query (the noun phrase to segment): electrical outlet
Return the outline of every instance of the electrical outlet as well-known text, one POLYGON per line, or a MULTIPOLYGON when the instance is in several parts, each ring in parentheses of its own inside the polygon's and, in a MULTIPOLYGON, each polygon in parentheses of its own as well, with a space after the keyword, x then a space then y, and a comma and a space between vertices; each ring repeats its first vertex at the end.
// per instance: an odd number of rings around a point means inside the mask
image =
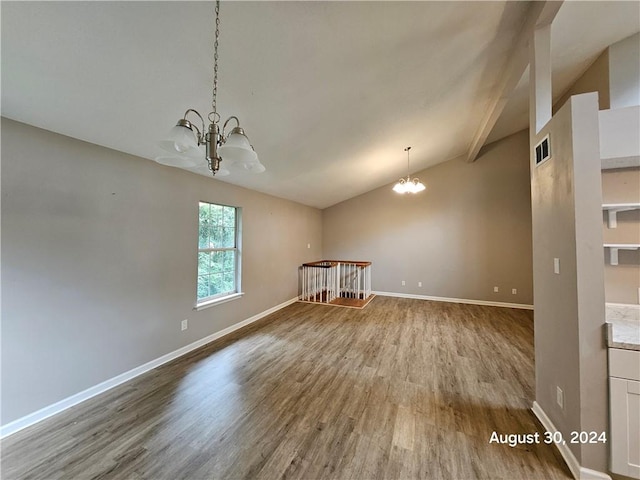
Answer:
POLYGON ((494 286, 493 291, 495 292, 493 293, 497 293, 499 292, 499 288, 498 286, 494 286))
POLYGON ((422 287, 422 282, 418 282, 418 287, 422 287))
POLYGON ((307 245, 308 250, 309 249, 311 248, 311 244, 309 242, 307 245))
POLYGON ((517 290, 516 288, 512 288, 512 294, 515 295, 517 294, 517 290))
POLYGON ((564 409, 564 394, 562 389, 558 386, 557 387, 557 404, 561 407, 559 408, 564 409))
POLYGON ((401 283, 402 286, 405 286, 406 284, 407 283, 403 280, 401 283))
POLYGON ((183 331, 188 329, 188 319, 183 319, 181 323, 181 330, 183 331))
POLYGON ((558 258, 554 258, 554 273, 556 274, 560 274, 560 259, 558 258))

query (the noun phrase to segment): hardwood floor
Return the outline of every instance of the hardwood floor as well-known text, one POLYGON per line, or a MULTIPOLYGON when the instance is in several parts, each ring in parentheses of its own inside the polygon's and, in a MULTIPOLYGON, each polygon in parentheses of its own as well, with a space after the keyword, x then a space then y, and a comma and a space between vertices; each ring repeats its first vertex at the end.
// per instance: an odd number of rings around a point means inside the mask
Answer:
POLYGON ((2 443, 2 479, 276 479, 281 478, 316 479, 568 479, 572 478, 553 447, 543 444, 509 446, 488 443, 492 434, 543 432, 530 411, 534 389, 532 312, 518 310, 384 297, 377 296, 364 311, 298 302, 243 330, 208 345, 110 391, 5 439, 2 443))

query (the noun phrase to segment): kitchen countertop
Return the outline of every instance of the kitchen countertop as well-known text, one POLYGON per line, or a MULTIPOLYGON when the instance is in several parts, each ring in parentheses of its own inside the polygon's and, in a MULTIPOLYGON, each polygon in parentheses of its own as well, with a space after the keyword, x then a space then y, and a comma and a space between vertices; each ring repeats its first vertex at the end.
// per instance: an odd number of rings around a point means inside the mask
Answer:
POLYGON ((609 347, 631 350, 636 350, 640 351, 640 308, 633 306, 611 305, 607 305, 606 310, 607 338, 607 343, 609 347))

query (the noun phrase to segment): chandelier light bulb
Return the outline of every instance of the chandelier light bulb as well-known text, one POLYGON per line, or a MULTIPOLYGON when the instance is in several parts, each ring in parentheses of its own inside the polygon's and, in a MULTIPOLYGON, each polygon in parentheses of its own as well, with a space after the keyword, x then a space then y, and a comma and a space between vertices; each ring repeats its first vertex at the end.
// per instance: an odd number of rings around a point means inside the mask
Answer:
POLYGON ((179 125, 175 125, 170 131, 166 139, 159 142, 159 146, 170 153, 178 153, 184 155, 199 156, 201 152, 198 147, 198 140, 192 129, 179 125))
POLYGON ((217 149, 222 159, 230 164, 234 163, 247 164, 259 163, 258 158, 243 130, 239 127, 235 127, 228 135, 223 145, 222 145, 217 149))
POLYGON ((398 193, 405 193, 406 191, 406 182, 404 179, 400 179, 395 185, 393 188, 394 191, 398 193))
POLYGON ((189 146, 188 145, 184 143, 174 142, 174 148, 177 152, 181 153, 185 153, 189 150, 189 146))
POLYGON ((409 150, 412 148, 409 146, 404 149, 407 153, 407 179, 401 178, 394 186, 392 190, 399 194, 412 193, 414 194, 422 191, 427 188, 422 184, 418 178, 411 179, 409 172, 409 150))

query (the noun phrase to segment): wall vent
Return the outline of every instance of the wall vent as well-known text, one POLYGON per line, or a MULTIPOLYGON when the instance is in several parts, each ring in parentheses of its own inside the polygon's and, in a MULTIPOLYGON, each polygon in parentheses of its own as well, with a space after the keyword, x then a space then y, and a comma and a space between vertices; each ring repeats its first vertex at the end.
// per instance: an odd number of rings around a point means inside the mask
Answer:
POLYGON ((542 140, 542 141, 537 144, 535 148, 535 159, 536 166, 551 158, 550 144, 549 139, 549 135, 546 135, 542 140))

